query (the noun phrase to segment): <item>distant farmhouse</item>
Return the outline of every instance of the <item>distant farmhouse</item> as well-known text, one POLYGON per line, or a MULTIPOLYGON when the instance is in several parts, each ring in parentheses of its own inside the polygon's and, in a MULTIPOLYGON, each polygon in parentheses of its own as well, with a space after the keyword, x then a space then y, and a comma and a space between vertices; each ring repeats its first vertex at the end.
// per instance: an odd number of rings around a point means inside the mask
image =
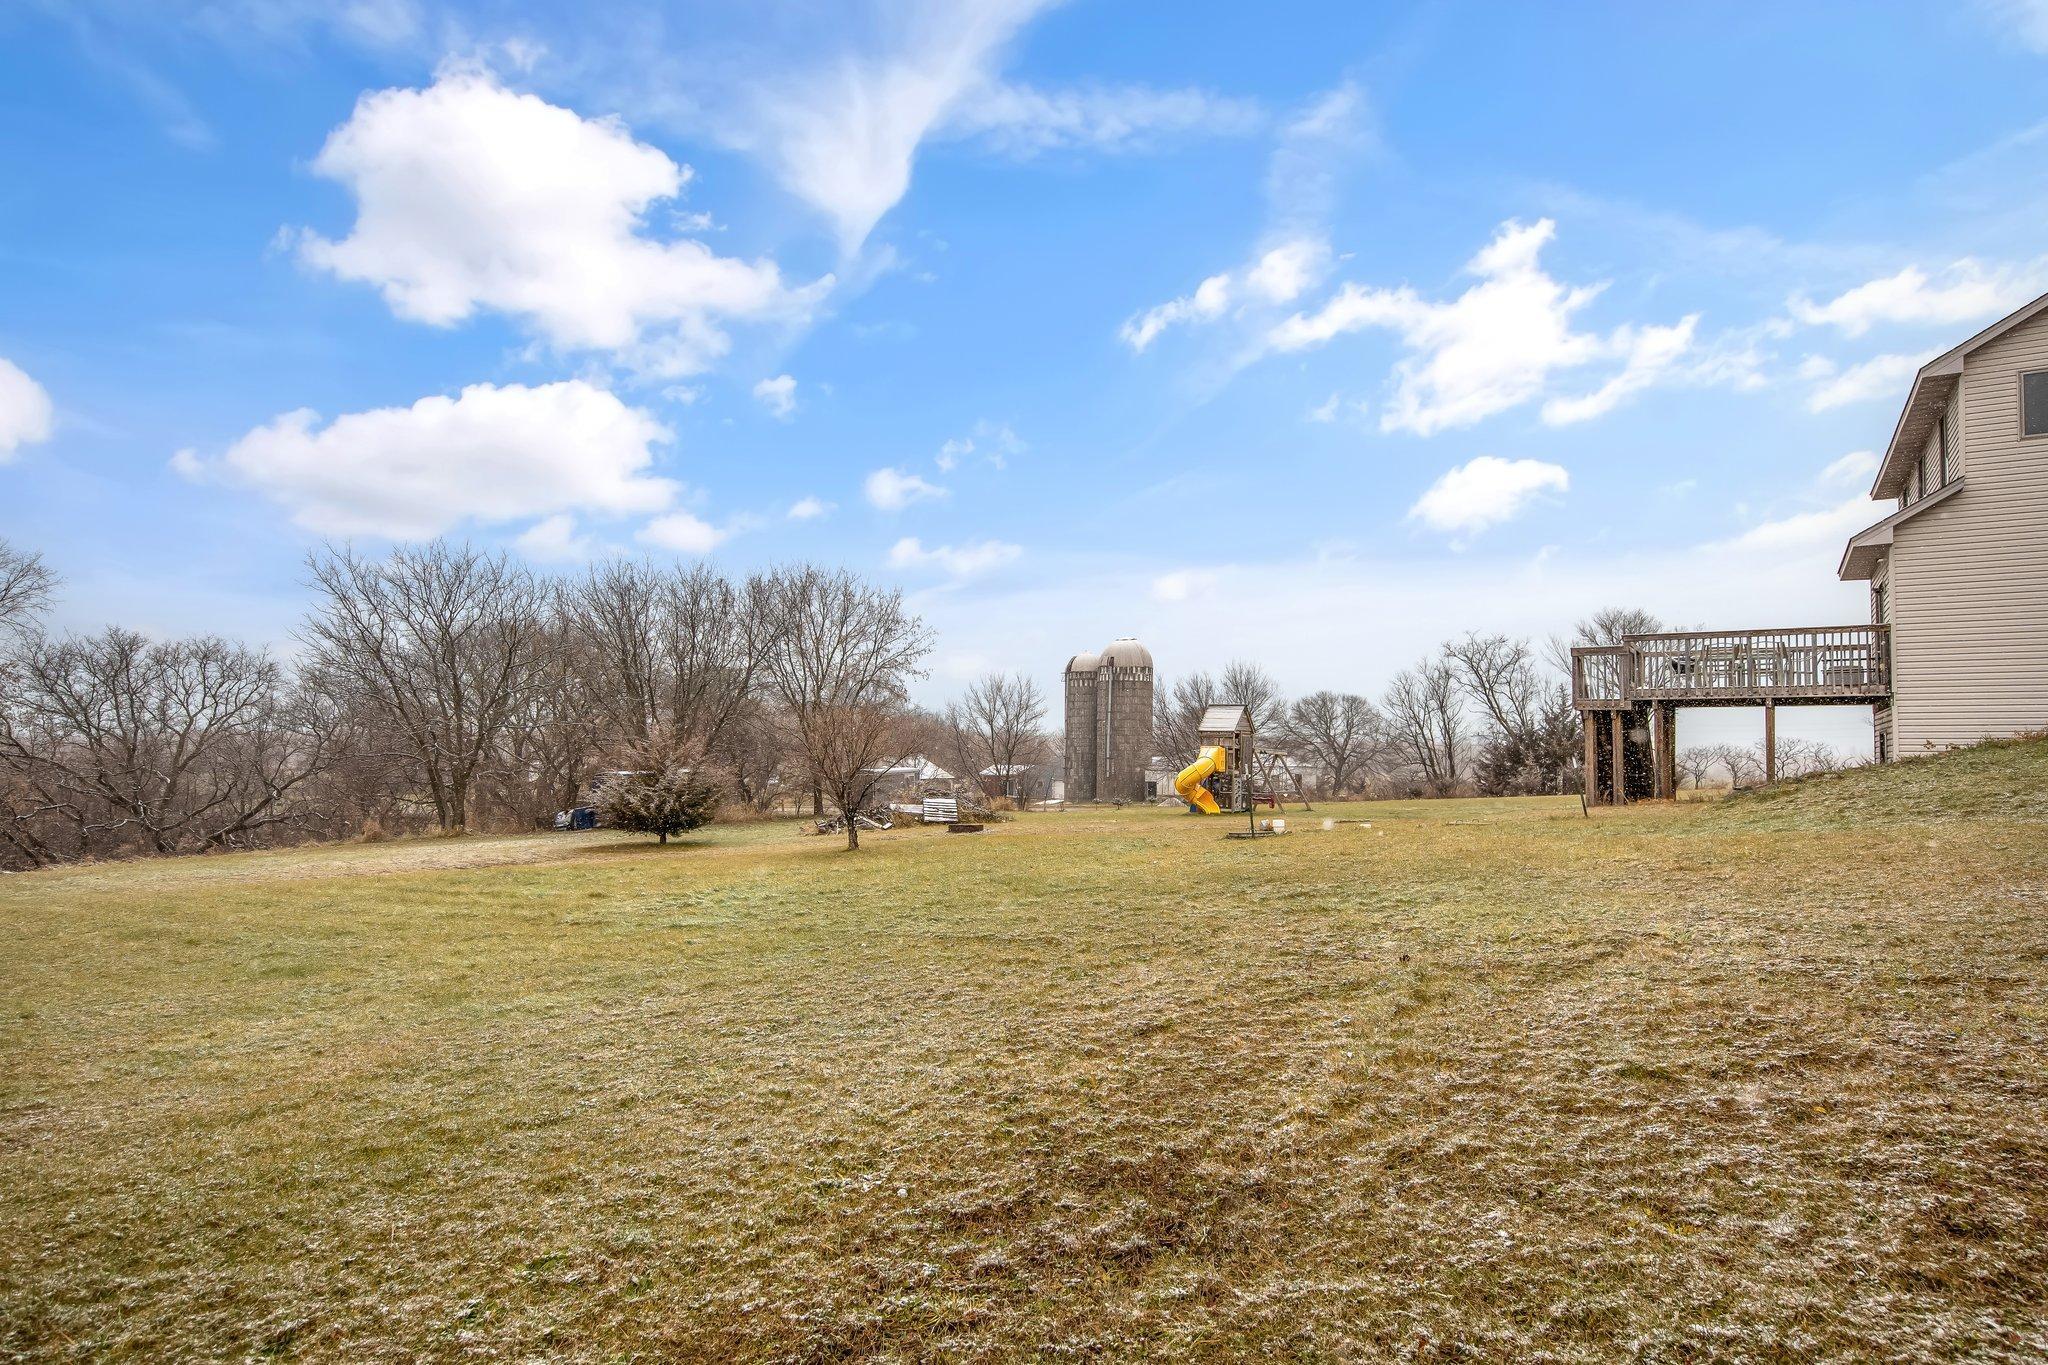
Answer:
POLYGON ((1619 644, 1573 650, 1573 698, 1585 721, 1586 798, 1599 804, 1675 792, 1675 712, 1680 705, 1763 706, 1768 776, 1772 776, 1777 705, 1871 705, 1874 749, 1880 762, 2048 727, 2048 294, 1924 365, 1916 375, 1870 493, 1897 509, 1849 541, 1839 568, 1841 579, 1870 582, 1870 625, 1730 632, 1680 632, 1624 636, 1619 644))

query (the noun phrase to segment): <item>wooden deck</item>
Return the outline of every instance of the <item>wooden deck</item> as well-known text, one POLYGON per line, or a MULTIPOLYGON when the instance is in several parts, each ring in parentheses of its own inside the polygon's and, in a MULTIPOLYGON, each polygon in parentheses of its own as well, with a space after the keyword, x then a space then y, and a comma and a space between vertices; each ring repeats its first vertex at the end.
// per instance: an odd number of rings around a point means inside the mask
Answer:
POLYGON ((1864 705, 1885 703, 1891 692, 1888 626, 1865 625, 1730 632, 1677 632, 1624 636, 1621 645, 1577 648, 1572 650, 1573 704, 1581 710, 1629 710, 1648 702, 1698 706, 1823 705, 1864 705))

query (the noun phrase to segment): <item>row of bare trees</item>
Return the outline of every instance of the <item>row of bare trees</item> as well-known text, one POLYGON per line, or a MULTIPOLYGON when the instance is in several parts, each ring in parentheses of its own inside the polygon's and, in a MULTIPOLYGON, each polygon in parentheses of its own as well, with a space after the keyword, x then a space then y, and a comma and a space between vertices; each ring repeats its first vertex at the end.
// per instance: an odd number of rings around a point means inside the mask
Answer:
MULTIPOLYGON (((1722 744, 1691 746, 1681 750, 1674 756, 1680 779, 1695 789, 1723 785, 1741 789, 1763 783, 1767 772, 1765 743, 1761 740, 1752 745, 1722 744)), ((1818 773, 1836 771, 1850 765, 1837 749, 1822 741, 1780 735, 1775 740, 1775 772, 1780 779, 1804 777, 1818 773)))
POLYGON ((220 637, 157 641, 116 627, 88 636, 52 636, 39 626, 57 584, 37 557, 0 545, 0 859, 29 866, 88 857, 199 851, 387 828, 531 827, 579 801, 596 773, 653 760, 715 771, 731 799, 759 806, 791 790, 846 811, 867 805, 876 776, 911 741, 908 690, 931 646, 930 634, 899 597, 847 573, 798 565, 731 580, 708 568, 610 561, 566 580, 542 578, 503 555, 437 541, 375 558, 344 547, 315 553, 307 564, 316 602, 300 630, 294 666, 220 637))

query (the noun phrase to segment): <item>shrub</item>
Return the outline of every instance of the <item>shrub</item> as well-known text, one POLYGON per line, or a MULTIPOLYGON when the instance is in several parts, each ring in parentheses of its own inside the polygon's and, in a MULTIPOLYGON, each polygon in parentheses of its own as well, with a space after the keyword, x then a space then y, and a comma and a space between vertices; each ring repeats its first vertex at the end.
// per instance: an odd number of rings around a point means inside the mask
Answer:
POLYGON ((726 797, 725 783, 704 762, 700 753, 658 735, 635 747, 628 758, 632 768, 610 775, 597 791, 595 803, 600 823, 611 828, 656 835, 662 845, 672 836, 712 822, 726 797))

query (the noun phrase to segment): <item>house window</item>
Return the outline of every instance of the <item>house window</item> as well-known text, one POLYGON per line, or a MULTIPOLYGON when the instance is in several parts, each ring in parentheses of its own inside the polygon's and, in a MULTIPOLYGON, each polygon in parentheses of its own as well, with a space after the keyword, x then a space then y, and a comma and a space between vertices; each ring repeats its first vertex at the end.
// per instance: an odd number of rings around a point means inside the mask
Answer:
POLYGON ((2022 395, 2023 436, 2048 436, 2048 371, 2037 371, 2021 375, 2022 395))
POLYGON ((1938 444, 1938 479, 1941 486, 1947 485, 1953 478, 1950 435, 1950 414, 1954 409, 1945 409, 1938 426, 1937 436, 1938 444))

